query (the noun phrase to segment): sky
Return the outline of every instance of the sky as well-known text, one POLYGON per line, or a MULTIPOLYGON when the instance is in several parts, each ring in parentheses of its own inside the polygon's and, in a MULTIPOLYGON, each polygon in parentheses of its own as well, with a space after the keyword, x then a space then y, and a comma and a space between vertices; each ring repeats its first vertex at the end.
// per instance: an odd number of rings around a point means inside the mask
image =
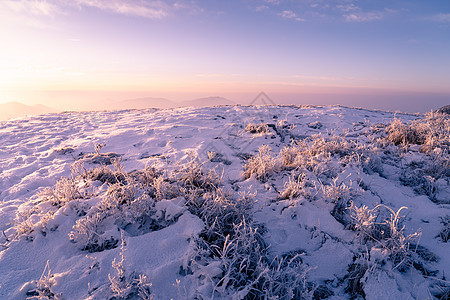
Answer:
POLYGON ((351 100, 360 106, 375 106, 385 103, 393 108, 418 105, 418 110, 429 110, 443 104, 450 104, 450 1, 446 0, 370 0, 174 0, 0 0, 0 102, 14 101, 49 104, 62 106, 77 100, 92 103, 97 99, 114 99, 138 97, 165 97, 176 101, 209 96, 224 96, 238 102, 250 101, 263 90, 277 103, 296 102, 319 104, 345 104, 351 100))

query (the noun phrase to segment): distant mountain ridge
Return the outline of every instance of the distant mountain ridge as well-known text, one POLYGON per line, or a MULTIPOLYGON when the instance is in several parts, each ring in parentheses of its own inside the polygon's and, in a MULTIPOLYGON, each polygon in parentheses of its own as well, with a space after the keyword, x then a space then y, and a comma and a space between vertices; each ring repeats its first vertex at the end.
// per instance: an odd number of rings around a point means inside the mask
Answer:
POLYGON ((142 97, 144 98, 138 98, 123 100, 115 103, 112 108, 117 109, 134 109, 157 108, 173 108, 178 106, 177 103, 165 98, 142 97))
POLYGON ((183 106, 204 107, 210 106, 225 105, 235 105, 236 103, 230 100, 223 97, 217 96, 212 96, 210 97, 198 98, 196 99, 183 101, 179 103, 183 106))
POLYGON ((38 115, 58 112, 58 110, 52 108, 44 105, 39 104, 35 105, 28 105, 17 102, 9 102, 5 103, 0 103, 0 121, 5 120, 32 115, 38 115))
MULTIPOLYGON (((217 96, 210 96, 212 97, 207 97, 177 102, 164 98, 146 97, 121 100, 117 101, 105 100, 101 106, 106 110, 141 109, 154 108, 163 109, 167 109, 181 107, 203 107, 223 105, 235 105, 236 103, 223 97, 217 96)), ((33 105, 29 105, 14 101, 10 102, 0 104, 0 121, 21 117, 51 113, 55 113, 61 111, 42 104, 33 105)))

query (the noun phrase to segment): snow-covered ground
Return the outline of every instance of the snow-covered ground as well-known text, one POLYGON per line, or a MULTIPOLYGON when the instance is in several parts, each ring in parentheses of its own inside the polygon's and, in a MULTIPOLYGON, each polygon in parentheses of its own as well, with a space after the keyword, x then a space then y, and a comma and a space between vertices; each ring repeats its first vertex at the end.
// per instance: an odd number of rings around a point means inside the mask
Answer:
POLYGON ((134 110, 52 114, 0 122, 0 299, 48 298, 81 299, 237 299, 272 298, 286 299, 315 298, 420 299, 449 298, 450 251, 449 121, 443 117, 433 123, 418 123, 411 135, 418 142, 396 141, 397 130, 408 132, 410 121, 420 122, 423 116, 332 106, 223 106, 225 107, 134 110))

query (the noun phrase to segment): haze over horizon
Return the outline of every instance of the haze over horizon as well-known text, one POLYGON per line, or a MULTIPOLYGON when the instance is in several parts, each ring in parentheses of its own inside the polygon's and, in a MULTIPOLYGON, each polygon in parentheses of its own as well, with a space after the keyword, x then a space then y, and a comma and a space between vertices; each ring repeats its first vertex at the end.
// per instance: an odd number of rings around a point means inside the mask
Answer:
POLYGON ((339 104, 383 109, 425 112, 450 103, 450 1, 424 1, 288 0, 239 0, 226 2, 213 0, 140 1, 122 0, 97 1, 89 0, 7 0, 0 3, 0 30, 3 45, 0 50, 0 103, 16 101, 28 104, 42 104, 61 109, 70 109, 101 106, 107 100, 115 101, 144 97, 159 97, 179 101, 211 96, 222 96, 238 103, 250 103, 260 91, 266 92, 277 104, 339 104))

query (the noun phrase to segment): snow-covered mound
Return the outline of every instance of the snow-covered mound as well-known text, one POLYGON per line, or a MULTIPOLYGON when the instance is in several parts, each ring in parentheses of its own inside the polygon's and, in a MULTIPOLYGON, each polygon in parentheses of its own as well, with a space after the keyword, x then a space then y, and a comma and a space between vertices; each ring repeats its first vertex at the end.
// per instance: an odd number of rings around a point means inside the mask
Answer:
POLYGON ((225 107, 71 113, 53 114, 0 123, 0 299, 281 299, 394 299, 449 298, 450 286, 447 277, 450 273, 450 153, 450 121, 447 115, 433 114, 422 116, 331 106, 231 106, 225 107))

